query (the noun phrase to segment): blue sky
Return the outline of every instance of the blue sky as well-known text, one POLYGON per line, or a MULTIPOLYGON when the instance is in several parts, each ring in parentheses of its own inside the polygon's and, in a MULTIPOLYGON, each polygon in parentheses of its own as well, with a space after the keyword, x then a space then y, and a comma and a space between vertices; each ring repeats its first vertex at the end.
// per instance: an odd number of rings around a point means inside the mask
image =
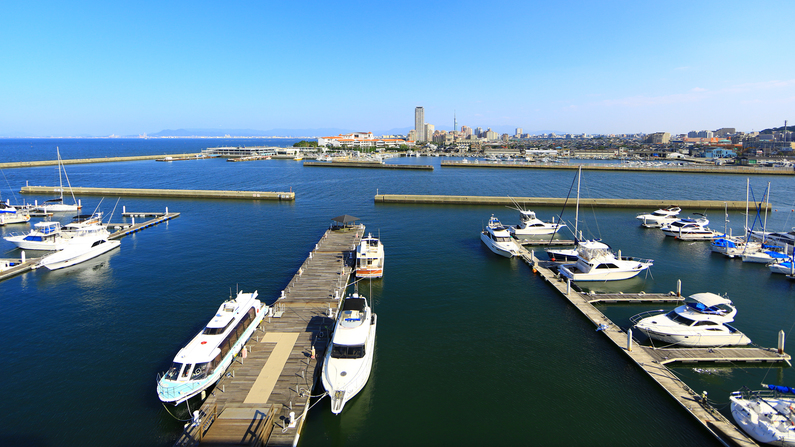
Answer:
POLYGON ((175 128, 273 129, 338 128, 373 131, 413 127, 414 106, 424 106, 426 121, 442 129, 451 129, 454 110, 460 124, 501 129, 521 127, 526 131, 553 130, 576 133, 683 132, 728 127, 748 132, 795 121, 795 26, 795 3, 786 1, 590 2, 575 1, 337 2, 43 2, 3 2, 0 14, 0 135, 129 135, 175 128))

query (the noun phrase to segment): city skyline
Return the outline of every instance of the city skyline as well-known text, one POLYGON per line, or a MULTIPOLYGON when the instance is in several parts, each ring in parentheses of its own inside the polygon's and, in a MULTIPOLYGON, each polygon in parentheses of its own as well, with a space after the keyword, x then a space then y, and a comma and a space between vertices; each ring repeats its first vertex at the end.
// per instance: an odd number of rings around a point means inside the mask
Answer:
POLYGON ((567 2, 556 4, 511 2, 489 5, 488 14, 477 14, 477 4, 456 2, 438 6, 447 13, 405 16, 405 12, 422 9, 419 2, 404 1, 383 5, 333 4, 321 5, 243 3, 238 5, 140 2, 133 5, 86 2, 76 6, 54 2, 6 4, 4 27, 0 28, 4 62, 0 67, 0 136, 137 135, 171 129, 339 129, 383 131, 415 128, 407 111, 422 104, 425 122, 448 131, 456 122, 474 128, 545 130, 576 134, 684 133, 731 126, 744 133, 782 125, 795 105, 795 76, 787 48, 795 33, 787 21, 795 10, 792 3, 701 2, 656 4, 567 2), (383 20, 394 21, 389 33, 382 30, 383 20))

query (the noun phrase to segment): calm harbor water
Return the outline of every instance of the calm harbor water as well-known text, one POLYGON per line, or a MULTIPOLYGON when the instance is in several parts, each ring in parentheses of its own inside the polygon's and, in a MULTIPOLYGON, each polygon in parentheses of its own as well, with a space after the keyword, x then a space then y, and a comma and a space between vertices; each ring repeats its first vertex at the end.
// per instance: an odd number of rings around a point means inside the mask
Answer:
MULTIPOLYGON (((387 252, 386 277, 359 290, 372 298, 380 320, 375 365, 368 386, 335 417, 323 401, 310 412, 300 445, 541 445, 717 445, 716 441, 588 322, 522 262, 494 256, 479 240, 479 232, 492 212, 508 225, 518 222, 518 212, 502 207, 476 206, 376 205, 372 196, 379 193, 538 196, 566 197, 575 173, 561 171, 439 168, 440 158, 402 159, 389 162, 436 164, 433 172, 309 168, 289 159, 227 164, 224 160, 116 163, 66 166, 73 186, 296 191, 295 203, 168 199, 122 199, 112 221, 121 221, 119 209, 180 212, 182 217, 123 239, 120 251, 62 271, 37 270, 0 283, 0 306, 5 316, 5 359, 0 364, 8 413, 0 422, 0 445, 77 446, 89 445, 169 446, 183 427, 158 403, 154 376, 166 369, 177 350, 198 331, 233 290, 257 291, 267 303, 276 299, 335 215, 346 213, 359 217, 371 232, 380 233, 387 252)), ((779 329, 790 334, 795 321, 795 283, 760 266, 711 254, 707 243, 674 241, 639 227, 633 215, 646 210, 580 209, 580 226, 588 236, 600 237, 625 254, 656 260, 650 275, 623 282, 591 285, 596 290, 668 292, 682 279, 684 294, 702 292, 727 293, 739 308, 735 325, 759 345, 774 346, 779 329)), ((584 172, 582 197, 744 200, 746 176, 636 173, 584 172)), ((286 140, 0 140, 0 162, 54 158, 56 144, 65 158, 192 152, 214 145, 292 144, 286 140)), ((760 382, 795 385, 791 368, 722 366, 674 369, 695 391, 707 391, 717 407, 728 416, 728 394, 742 386, 757 387, 760 382)), ((767 227, 778 231, 795 226, 795 178, 754 176, 749 179, 757 198, 771 181, 773 209, 767 227)), ((40 201, 50 197, 18 195, 22 185, 57 185, 55 167, 2 170, 2 199, 40 201)), ((632 315, 660 305, 603 305, 599 308, 625 329, 632 315)), ((730 213, 728 225, 739 234, 745 219, 740 213, 730 213)), ((11 244, 0 240, 1 257, 17 256, 11 244)), ((723 213, 711 210, 712 228, 723 228, 723 213)), ((101 198, 83 197, 84 212, 95 209, 101 198)), ((540 208, 535 211, 545 220, 561 210, 540 208)), ((116 200, 103 199, 101 209, 110 215, 116 200)), ((3 235, 29 228, 15 225, 0 228, 3 235)), ((563 217, 573 220, 573 207, 563 217)))

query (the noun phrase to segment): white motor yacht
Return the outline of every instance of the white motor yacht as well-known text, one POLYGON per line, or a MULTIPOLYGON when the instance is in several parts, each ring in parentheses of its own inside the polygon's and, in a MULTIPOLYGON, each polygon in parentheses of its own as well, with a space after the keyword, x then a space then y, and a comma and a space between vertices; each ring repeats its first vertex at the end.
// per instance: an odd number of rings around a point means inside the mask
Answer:
POLYGON ((566 223, 559 221, 555 223, 554 216, 552 221, 548 222, 545 222, 537 218, 535 212, 530 210, 519 209, 520 215, 520 223, 517 225, 509 227, 509 233, 515 237, 542 235, 548 235, 557 233, 562 228, 566 228, 566 223))
POLYGON ((377 317, 372 311, 365 297, 355 293, 345 299, 336 322, 330 345, 326 352, 322 374, 322 382, 331 399, 331 409, 334 414, 339 414, 347 402, 363 389, 369 378, 373 362, 377 317))
POLYGON ((517 243, 513 239, 508 231, 493 214, 486 227, 481 233, 481 239, 486 246, 492 251, 497 254, 509 258, 520 254, 521 250, 517 243))
POLYGON ((44 257, 39 264, 50 270, 55 270, 75 265, 96 257, 120 246, 121 242, 116 240, 109 240, 103 237, 93 241, 87 240, 83 238, 75 240, 78 242, 71 241, 62 249, 44 257))
POLYGON ((370 234, 363 238, 357 247, 356 254, 356 276, 360 278, 380 278, 383 276, 384 262, 384 248, 379 239, 370 234))
POLYGON ((677 216, 682 211, 680 207, 671 205, 665 208, 659 209, 651 213, 645 213, 639 214, 635 217, 641 222, 641 226, 648 228, 658 228, 665 224, 672 223, 679 219, 677 216))
POLYGON ((791 387, 761 384, 768 389, 759 391, 752 391, 747 388, 733 392, 730 396, 732 416, 740 428, 758 442, 781 446, 795 446, 795 395, 795 390, 791 387))
POLYGON ((231 298, 223 303, 208 324, 185 346, 176 355, 171 366, 165 374, 157 376, 157 393, 161 401, 177 405, 200 393, 218 381, 252 335, 268 311, 268 307, 257 300, 258 292, 249 293, 238 292, 236 298, 231 298))
POLYGON ((578 249, 577 263, 573 264, 564 264, 559 267, 560 274, 574 281, 600 281, 623 280, 635 277, 642 271, 653 265, 653 260, 642 259, 617 255, 608 249, 600 248, 590 248, 581 245, 578 249))
POLYGON ((710 223, 706 216, 702 216, 696 219, 690 218, 679 219, 672 223, 661 226, 661 230, 666 236, 673 237, 680 240, 709 240, 720 234, 706 227, 710 223))
POLYGON ((63 248, 67 245, 68 241, 62 234, 60 222, 54 221, 47 221, 43 222, 37 222, 28 234, 12 234, 3 238, 7 241, 13 243, 19 248, 25 250, 41 250, 46 251, 59 250, 63 248))
POLYGON ((0 202, 0 226, 8 224, 25 223, 31 219, 28 211, 24 209, 19 209, 6 202, 0 202))
POLYGON ((727 298, 711 293, 698 293, 690 296, 688 302, 667 313, 661 310, 642 313, 634 316, 630 319, 636 328, 652 339, 680 346, 691 347, 709 347, 733 345, 747 345, 752 341, 741 332, 728 324, 733 321, 737 311, 732 302, 727 298))

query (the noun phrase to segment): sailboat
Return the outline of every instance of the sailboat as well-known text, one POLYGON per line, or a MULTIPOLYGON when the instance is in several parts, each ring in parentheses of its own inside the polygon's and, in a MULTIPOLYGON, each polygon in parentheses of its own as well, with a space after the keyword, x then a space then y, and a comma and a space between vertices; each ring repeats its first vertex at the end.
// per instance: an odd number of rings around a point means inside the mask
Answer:
POLYGON ((72 192, 70 183, 61 159, 59 149, 56 147, 58 165, 59 181, 60 185, 59 189, 60 197, 58 198, 48 200, 37 207, 37 210, 47 213, 66 212, 77 212, 81 207, 76 200, 72 192), (72 198, 73 204, 68 204, 64 203, 63 192, 63 177, 66 177, 72 198))

